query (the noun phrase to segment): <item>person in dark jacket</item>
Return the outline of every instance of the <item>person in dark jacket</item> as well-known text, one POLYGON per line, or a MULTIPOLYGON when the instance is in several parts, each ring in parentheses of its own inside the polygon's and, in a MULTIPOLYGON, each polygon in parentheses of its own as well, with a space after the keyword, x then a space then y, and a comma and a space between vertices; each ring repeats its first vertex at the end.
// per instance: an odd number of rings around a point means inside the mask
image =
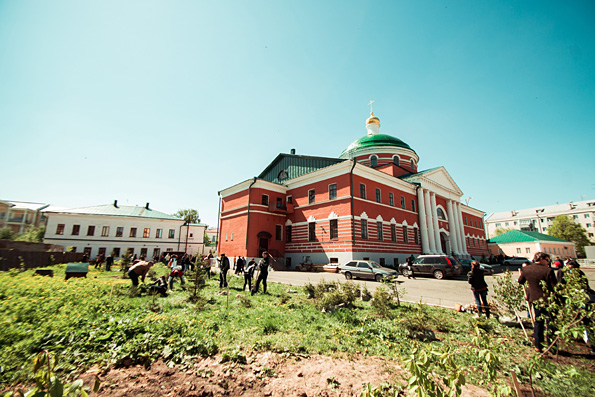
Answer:
POLYGON ((262 258, 259 263, 258 267, 259 273, 256 283, 253 290, 251 294, 253 295, 258 292, 261 280, 263 284, 263 293, 266 293, 267 287, 267 283, 266 283, 268 275, 268 270, 270 263, 271 259, 267 251, 262 252, 262 258))
POLYGON ((220 271, 220 288, 224 288, 228 286, 227 279, 226 280, 227 274, 228 270, 229 272, 230 267, 230 263, 228 258, 223 252, 220 259, 218 259, 219 263, 220 271))
POLYGON ((246 286, 249 286, 248 290, 251 291, 252 289, 252 282, 254 271, 256 267, 256 262, 252 259, 251 259, 243 271, 244 275, 244 284, 242 290, 244 291, 246 286))
POLYGON ((112 255, 110 254, 111 255, 106 258, 106 271, 111 271, 111 266, 113 265, 114 259, 112 255))
POLYGON ((554 292, 554 287, 557 283, 556 275, 553 268, 549 267, 551 260, 549 254, 542 252, 537 252, 534 256, 533 263, 521 268, 521 273, 518 281, 521 285, 527 283, 527 300, 533 306, 535 315, 534 338, 535 351, 542 353, 545 341, 544 336, 544 332, 547 327, 549 333, 549 312, 544 308, 538 308, 533 305, 539 301, 545 301, 550 293, 554 292), (542 280, 545 284, 545 290, 541 285, 542 280))
POLYGON ((488 319, 490 318, 490 310, 489 305, 487 300, 488 286, 485 280, 484 275, 484 271, 480 268, 480 264, 476 261, 471 261, 471 270, 468 274, 468 281, 471 286, 474 296, 478 310, 478 314, 482 314, 482 309, 488 319))

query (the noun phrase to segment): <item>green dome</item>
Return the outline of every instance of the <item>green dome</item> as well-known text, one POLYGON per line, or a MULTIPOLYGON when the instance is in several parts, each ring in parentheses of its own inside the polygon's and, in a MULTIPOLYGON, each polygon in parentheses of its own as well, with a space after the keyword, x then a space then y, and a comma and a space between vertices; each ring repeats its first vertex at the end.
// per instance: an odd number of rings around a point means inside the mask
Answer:
POLYGON ((367 135, 355 141, 346 148, 343 152, 340 157, 344 157, 353 152, 372 147, 398 147, 408 149, 413 151, 410 146, 401 140, 395 137, 389 135, 383 134, 377 134, 375 135, 367 135))

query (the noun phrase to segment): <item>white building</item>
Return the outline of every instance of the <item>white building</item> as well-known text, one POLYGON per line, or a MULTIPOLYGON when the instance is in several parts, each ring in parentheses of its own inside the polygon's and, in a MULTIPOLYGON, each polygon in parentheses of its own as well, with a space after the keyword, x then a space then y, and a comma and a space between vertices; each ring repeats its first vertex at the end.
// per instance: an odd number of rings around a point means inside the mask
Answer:
POLYGON ((73 248, 78 252, 85 252, 91 259, 102 253, 107 256, 113 251, 116 258, 120 256, 128 250, 140 257, 152 258, 159 255, 163 252, 184 252, 203 255, 205 253, 204 242, 205 224, 186 224, 184 220, 149 208, 149 203, 144 207, 118 205, 116 201, 112 204, 70 209, 56 209, 48 208, 44 213, 48 219, 44 242, 73 248))
POLYGON ((595 200, 588 200, 586 201, 574 202, 524 209, 493 213, 486 217, 485 222, 488 238, 493 237, 496 229, 500 228, 531 231, 535 231, 541 233, 546 233, 551 225, 555 217, 560 215, 564 215, 568 216, 587 230, 587 235, 591 241, 595 241, 595 200))

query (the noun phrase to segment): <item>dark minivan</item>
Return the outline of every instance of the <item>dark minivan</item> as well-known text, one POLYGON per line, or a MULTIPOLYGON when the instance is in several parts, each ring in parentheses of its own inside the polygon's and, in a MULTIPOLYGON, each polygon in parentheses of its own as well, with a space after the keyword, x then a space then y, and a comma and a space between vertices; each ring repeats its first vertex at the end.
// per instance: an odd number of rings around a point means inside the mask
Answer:
MULTIPOLYGON (((437 279, 442 279, 446 277, 450 277, 462 274, 462 266, 456 259, 450 256, 442 255, 419 255, 413 262, 413 272, 415 276, 420 275, 432 275, 437 279)), ((403 275, 408 276, 409 272, 406 264, 400 264, 399 269, 403 275)))

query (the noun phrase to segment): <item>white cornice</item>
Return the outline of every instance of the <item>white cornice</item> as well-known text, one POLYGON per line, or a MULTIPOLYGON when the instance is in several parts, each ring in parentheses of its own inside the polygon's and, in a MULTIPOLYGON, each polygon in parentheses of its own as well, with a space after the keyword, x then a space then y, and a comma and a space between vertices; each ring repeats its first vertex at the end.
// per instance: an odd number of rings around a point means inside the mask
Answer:
POLYGON ((354 170, 354 174, 359 176, 365 178, 377 181, 383 183, 388 186, 396 188, 409 193, 414 194, 417 187, 414 184, 407 182, 378 170, 374 169, 358 163, 354 170))
POLYGON ((485 212, 482 211, 466 205, 461 203, 461 211, 473 215, 477 216, 481 218, 485 216, 486 215, 485 212))
POLYGON ((379 156, 382 154, 397 155, 401 155, 405 154, 410 157, 415 159, 415 163, 417 164, 419 160, 419 156, 412 150, 407 148, 386 146, 373 146, 366 148, 357 150, 350 153, 350 158, 375 154, 379 156))
MULTIPOLYGON (((256 179, 256 181, 252 187, 253 188, 259 188, 283 194, 286 194, 287 190, 286 186, 274 183, 260 179, 256 179)), ((254 179, 250 179, 239 183, 235 185, 220 191, 221 197, 227 197, 234 194, 247 190, 254 181, 254 179)))
POLYGON ((345 161, 305 174, 287 181, 287 185, 289 189, 293 189, 303 187, 319 181, 324 180, 343 175, 347 170, 347 173, 353 164, 349 161, 345 161))

